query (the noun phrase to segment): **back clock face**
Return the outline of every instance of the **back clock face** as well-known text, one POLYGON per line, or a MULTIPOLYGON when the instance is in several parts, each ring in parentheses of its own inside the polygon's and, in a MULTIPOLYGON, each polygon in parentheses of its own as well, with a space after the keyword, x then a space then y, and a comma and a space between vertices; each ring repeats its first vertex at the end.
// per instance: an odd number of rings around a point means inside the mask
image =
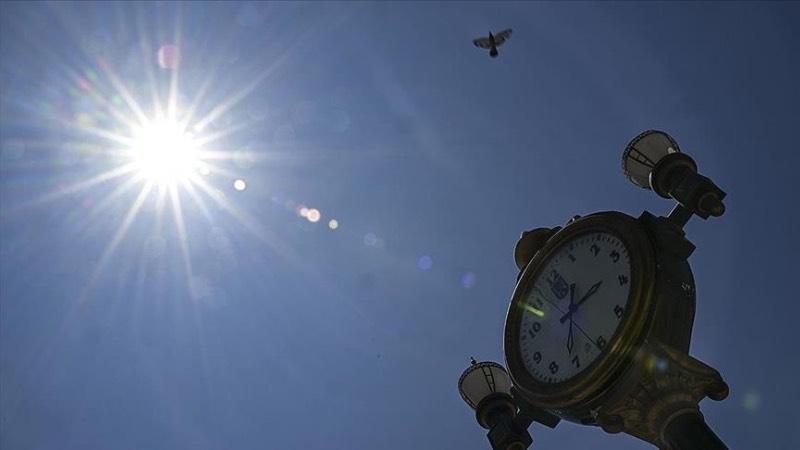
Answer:
POLYGON ((534 379, 544 383, 559 383, 569 380, 585 370, 611 341, 624 316, 628 303, 631 281, 631 267, 628 249, 617 236, 604 232, 590 232, 566 241, 555 250, 550 258, 542 263, 539 270, 529 282, 526 294, 519 300, 522 313, 518 338, 522 362, 534 379))

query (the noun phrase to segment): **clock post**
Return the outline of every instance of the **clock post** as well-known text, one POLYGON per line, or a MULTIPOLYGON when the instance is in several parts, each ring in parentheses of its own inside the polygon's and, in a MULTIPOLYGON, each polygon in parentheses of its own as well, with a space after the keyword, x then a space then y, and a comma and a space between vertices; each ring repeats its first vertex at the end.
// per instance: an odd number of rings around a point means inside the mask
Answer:
MULTIPOLYGON (((688 355, 695 312, 695 285, 688 259, 696 247, 686 238, 683 227, 694 214, 704 219, 723 215, 725 193, 706 177, 699 174, 694 159, 681 152, 673 138, 663 132, 650 129, 632 140, 623 153, 623 172, 632 183, 678 202, 667 217, 657 217, 645 211, 637 219, 618 212, 601 212, 571 219, 564 227, 540 228, 522 234, 513 254, 520 271, 506 319, 504 347, 510 385, 503 397, 504 413, 491 427, 484 420, 493 450, 524 449, 530 445, 530 438, 518 439, 533 421, 553 428, 562 420, 598 427, 609 433, 625 432, 664 450, 727 450, 726 446, 707 425, 697 405, 705 396, 717 401, 728 397, 728 387, 717 370, 688 355)), ((481 416, 481 403, 467 401, 481 416)))

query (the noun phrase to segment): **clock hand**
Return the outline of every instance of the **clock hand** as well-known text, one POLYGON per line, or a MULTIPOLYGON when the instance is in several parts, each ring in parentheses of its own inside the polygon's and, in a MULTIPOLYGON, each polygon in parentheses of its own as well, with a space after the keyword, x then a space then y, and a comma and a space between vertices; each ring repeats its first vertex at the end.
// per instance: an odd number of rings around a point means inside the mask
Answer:
POLYGON ((591 287, 587 292, 582 299, 577 302, 576 308, 586 301, 591 296, 596 293, 603 281, 604 280, 600 280, 591 287))
POLYGON ((575 283, 574 283, 569 286, 570 291, 569 308, 573 309, 575 302, 574 298, 575 292, 575 283))
POLYGON ((568 336, 567 337, 567 345, 568 353, 571 355, 573 347, 574 347, 573 330, 573 324, 574 324, 572 320, 570 320, 568 336))
POLYGON ((591 336, 587 333, 576 323, 574 323, 575 327, 593 344, 600 350, 602 350, 602 349, 591 336))
MULTIPOLYGON (((541 289, 534 285, 533 288, 540 293, 542 298, 553 306, 557 310, 563 314, 565 313, 556 303, 548 299, 541 290, 541 289)), ((595 340, 587 333, 583 329, 579 324, 573 321, 574 326, 591 342, 599 349, 602 350, 597 344, 595 340)))
POLYGON ((565 313, 560 319, 560 323, 564 323, 566 320, 571 318, 573 313, 578 309, 578 307, 591 297, 592 295, 596 293, 603 280, 601 280, 594 284, 579 301, 575 304, 571 301, 569 309, 569 312, 565 313))
MULTIPOLYGON (((570 322, 569 325, 569 329, 567 339, 567 345, 568 353, 571 355, 574 346, 573 329, 574 322, 571 315, 569 317, 570 322)), ((570 303, 569 307, 571 311, 575 303, 574 301, 575 289, 575 285, 574 283, 570 285, 570 303)))

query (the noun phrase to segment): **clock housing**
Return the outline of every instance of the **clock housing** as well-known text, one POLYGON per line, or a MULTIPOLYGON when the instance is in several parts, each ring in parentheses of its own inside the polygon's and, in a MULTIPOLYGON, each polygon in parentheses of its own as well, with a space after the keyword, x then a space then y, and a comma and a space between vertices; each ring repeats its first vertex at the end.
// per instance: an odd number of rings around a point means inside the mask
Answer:
MULTIPOLYGON (((618 212, 602 212, 576 219, 552 236, 534 256, 522 273, 512 296, 505 324, 504 348, 507 366, 513 383, 530 402, 569 420, 580 421, 615 385, 631 367, 637 350, 643 342, 652 321, 656 266, 653 245, 648 235, 636 219, 618 212), (531 351, 524 348, 524 333, 531 332, 522 325, 531 326, 531 306, 528 300, 534 289, 541 290, 541 281, 549 276, 545 271, 552 267, 552 261, 565 254, 569 246, 589 236, 603 236, 622 245, 626 253, 628 266, 623 274, 628 280, 627 298, 624 302, 624 311, 616 327, 612 327, 613 335, 607 337, 588 363, 578 371, 573 370, 568 378, 548 377, 531 370, 531 351)), ((569 319, 568 309, 553 312, 569 319)), ((593 258, 583 258, 585 264, 593 264, 593 258)), ((565 294, 563 285, 557 289, 559 294, 565 294)), ((593 267, 585 267, 583 271, 591 271, 593 267)), ((588 290, 584 283, 583 291, 588 290)))

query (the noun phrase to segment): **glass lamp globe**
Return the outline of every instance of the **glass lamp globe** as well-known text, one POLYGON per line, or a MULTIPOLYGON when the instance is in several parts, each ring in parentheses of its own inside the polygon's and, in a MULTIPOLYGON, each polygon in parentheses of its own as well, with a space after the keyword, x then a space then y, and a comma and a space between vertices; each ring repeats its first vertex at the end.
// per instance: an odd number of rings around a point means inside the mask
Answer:
POLYGON ((668 155, 681 152, 678 145, 670 135, 662 131, 656 130, 648 130, 635 137, 626 147, 622 156, 622 169, 627 179, 636 185, 646 189, 651 189, 650 180, 650 175, 657 163, 663 158, 668 155))
POLYGON ((458 384, 459 392, 466 403, 473 409, 477 409, 481 401, 493 394, 505 394, 510 396, 511 381, 507 372, 502 366, 494 362, 478 362, 471 358, 471 365, 464 371, 459 380, 458 384))

